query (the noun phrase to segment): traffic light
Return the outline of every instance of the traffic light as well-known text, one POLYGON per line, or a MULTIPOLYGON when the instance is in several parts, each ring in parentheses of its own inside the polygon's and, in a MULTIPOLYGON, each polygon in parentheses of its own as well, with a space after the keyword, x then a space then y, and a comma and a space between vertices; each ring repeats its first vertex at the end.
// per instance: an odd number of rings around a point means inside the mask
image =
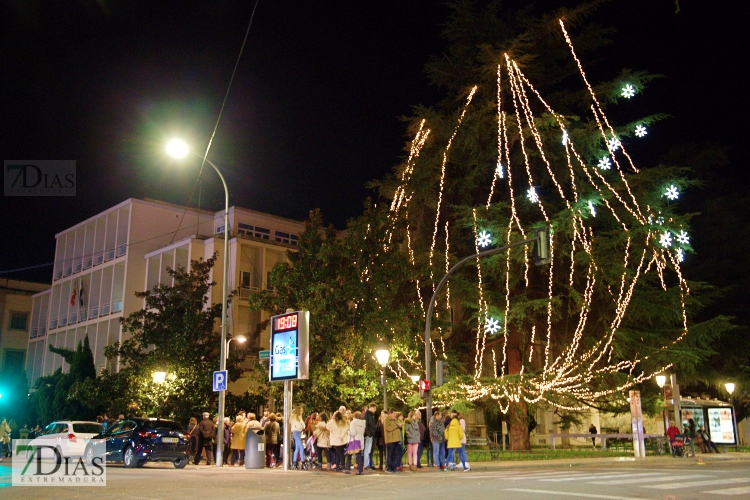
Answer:
POLYGON ((546 228, 541 228, 535 229, 535 236, 537 240, 534 244, 534 252, 535 264, 538 266, 551 264, 550 251, 550 229, 545 227, 546 228))
POLYGON ((440 386, 448 382, 448 370, 445 361, 437 360, 436 363, 436 386, 440 386))
POLYGON ((430 381, 428 380, 420 380, 419 385, 420 397, 422 398, 424 397, 426 393, 430 391, 430 381))

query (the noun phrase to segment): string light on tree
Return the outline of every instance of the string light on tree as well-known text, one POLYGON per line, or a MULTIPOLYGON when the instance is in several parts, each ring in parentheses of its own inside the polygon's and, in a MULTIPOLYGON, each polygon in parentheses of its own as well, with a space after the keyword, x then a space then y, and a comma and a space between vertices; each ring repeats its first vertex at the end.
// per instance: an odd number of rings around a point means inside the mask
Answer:
POLYGON ((645 126, 640 124, 635 127, 635 131, 634 132, 637 137, 641 138, 647 135, 647 130, 645 126))
POLYGON ((501 329, 500 321, 488 316, 485 323, 485 330, 488 334, 493 335, 499 332, 501 329))
POLYGON ((538 203, 539 201, 539 197, 534 187, 530 187, 527 193, 527 198, 533 203, 538 203))
POLYGON ((660 244, 665 248, 669 248, 672 244, 673 241, 671 233, 668 231, 664 231, 661 236, 660 239, 660 244))
POLYGON ((613 152, 617 151, 621 146, 621 142, 618 138, 614 137, 607 142, 607 146, 610 151, 613 152))
POLYGON ((486 231, 482 231, 478 236, 477 241, 477 245, 483 248, 485 248, 491 245, 491 235, 486 231))
POLYGON ((621 96, 629 99, 635 95, 635 90, 634 86, 630 84, 626 84, 622 89, 621 96))
POLYGON ((683 230, 681 230, 679 234, 676 234, 676 239, 680 244, 684 245, 688 245, 689 243, 689 238, 688 233, 683 230))
POLYGON ((611 169, 611 162, 610 157, 606 156, 602 158, 601 158, 599 162, 598 163, 598 167, 602 170, 607 170, 611 169))
POLYGON ((666 190, 664 194, 669 200, 676 200, 679 196, 679 192, 677 187, 673 185, 670 185, 666 190))
POLYGON ((499 179, 503 179, 504 177, 504 167, 502 163, 498 162, 496 169, 496 174, 499 179))

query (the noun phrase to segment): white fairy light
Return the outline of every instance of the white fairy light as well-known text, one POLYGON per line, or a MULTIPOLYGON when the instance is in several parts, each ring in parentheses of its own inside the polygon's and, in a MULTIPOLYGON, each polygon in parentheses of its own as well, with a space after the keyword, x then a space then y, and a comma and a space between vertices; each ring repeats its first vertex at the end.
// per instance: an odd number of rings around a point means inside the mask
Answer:
POLYGON ((622 89, 621 96, 629 99, 635 95, 635 89, 633 85, 629 84, 626 84, 622 89))
POLYGON ((483 248, 488 247, 491 243, 491 235, 486 231, 482 231, 478 236, 477 241, 477 245, 483 248))
POLYGON ((485 331, 491 335, 493 335, 500 331, 501 328, 500 321, 488 316, 485 323, 485 331))
POLYGON ((569 137, 567 130, 563 130, 562 140, 562 144, 565 145, 567 145, 569 137))
POLYGON ((602 170, 607 170, 611 169, 611 162, 610 157, 606 156, 602 158, 601 158, 599 162, 598 163, 598 167, 602 170))
POLYGON ((664 231, 661 236, 660 239, 660 244, 665 248, 667 248, 671 246, 673 241, 672 238, 671 233, 668 231, 664 231))
POLYGON ((621 143, 621 142, 618 138, 614 137, 607 142, 607 146, 611 153, 619 149, 622 144, 621 143))
POLYGON ((666 190, 664 194, 669 200, 676 200, 679 196, 679 192, 677 187, 673 185, 670 185, 666 190))
POLYGON ((536 203, 539 201, 539 197, 534 187, 530 187, 527 193, 527 197, 532 203, 536 203))
POLYGON ((504 167, 502 163, 498 162, 496 169, 496 174, 499 179, 503 179, 504 177, 504 167))
POLYGON ((685 245, 689 244, 689 235, 683 230, 681 230, 679 234, 676 234, 676 240, 681 244, 685 245))
POLYGON ((680 248, 679 247, 676 251, 676 255, 678 262, 683 262, 684 260, 684 253, 682 249, 680 248))
POLYGON ((646 134, 647 136, 647 130, 645 126, 640 124, 635 127, 635 131, 634 132, 636 136, 640 138, 645 136, 646 134))
POLYGON ((588 205, 590 212, 593 217, 596 217, 596 211, 594 203, 592 201, 588 201, 588 205))

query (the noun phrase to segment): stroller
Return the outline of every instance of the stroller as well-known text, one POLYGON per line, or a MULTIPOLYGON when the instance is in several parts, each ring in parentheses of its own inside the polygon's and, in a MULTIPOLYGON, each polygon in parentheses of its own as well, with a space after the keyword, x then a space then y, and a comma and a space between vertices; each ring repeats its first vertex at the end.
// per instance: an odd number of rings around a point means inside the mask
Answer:
POLYGON ((681 457, 685 456, 685 436, 682 434, 677 434, 674 439, 671 443, 672 451, 673 456, 677 457, 681 457))
POLYGON ((318 466, 318 458, 315 449, 314 444, 315 440, 314 436, 310 436, 305 442, 304 453, 304 460, 302 463, 302 470, 312 470, 318 466))

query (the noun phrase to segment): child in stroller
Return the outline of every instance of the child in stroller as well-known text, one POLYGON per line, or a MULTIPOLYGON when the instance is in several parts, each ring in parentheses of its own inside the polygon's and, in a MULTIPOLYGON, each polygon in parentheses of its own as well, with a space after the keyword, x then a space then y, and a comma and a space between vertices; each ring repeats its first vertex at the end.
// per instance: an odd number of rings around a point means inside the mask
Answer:
POLYGON ((681 457, 685 456, 685 436, 682 434, 676 434, 674 439, 671 443, 673 456, 677 457, 681 457))
POLYGON ((318 464, 318 459, 317 455, 315 451, 314 444, 315 439, 314 436, 310 436, 309 438, 304 441, 304 459, 301 463, 301 470, 311 470, 315 468, 318 464))

